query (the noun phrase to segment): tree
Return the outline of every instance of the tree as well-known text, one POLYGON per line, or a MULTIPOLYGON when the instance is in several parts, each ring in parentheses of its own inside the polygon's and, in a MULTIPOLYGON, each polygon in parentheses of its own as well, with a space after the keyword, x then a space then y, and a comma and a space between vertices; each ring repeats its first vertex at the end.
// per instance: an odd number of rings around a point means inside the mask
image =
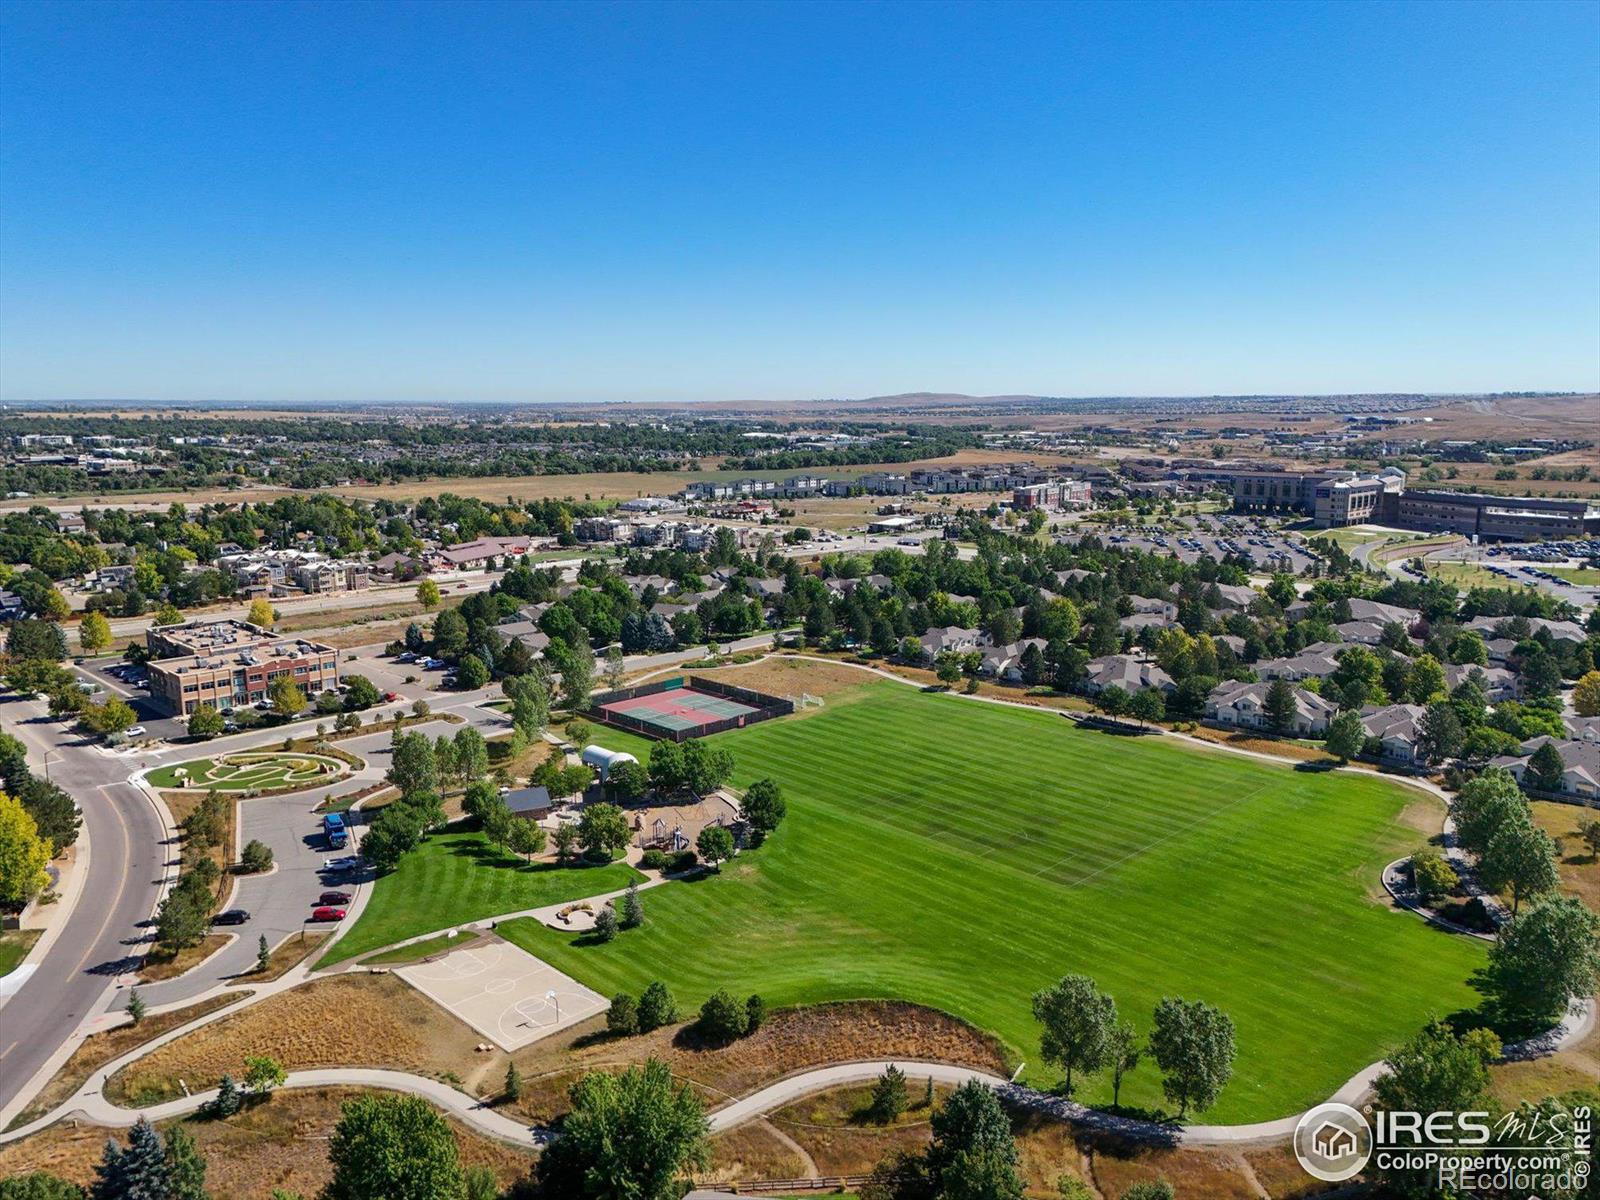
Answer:
POLYGON ((138 1025, 142 1020, 146 1012, 146 1004, 136 987, 130 991, 126 1002, 125 1009, 130 1019, 131 1024, 138 1025))
POLYGON ((751 831, 753 845, 760 845, 768 835, 777 829, 786 815, 786 805, 779 785, 768 777, 755 781, 747 788, 741 800, 741 812, 751 831))
POLYGON ((1365 741, 1365 729, 1358 713, 1353 710, 1345 710, 1338 713, 1330 723, 1325 740, 1325 749, 1344 763, 1359 754, 1365 741))
POLYGON ((620 993, 612 998, 607 1014, 607 1031, 615 1036, 630 1036, 639 1032, 639 1005, 637 999, 626 993, 620 993))
POLYGON ((505 841, 506 848, 530 861, 533 856, 543 851, 547 838, 544 830, 534 821, 513 817, 505 841))
POLYGON ((606 803, 588 804, 584 809, 578 824, 578 838, 585 851, 593 855, 610 857, 626 848, 632 837, 625 814, 617 806, 606 803))
POLYGON ((483 659, 476 654, 468 653, 460 658, 457 670, 456 685, 459 690, 474 690, 484 687, 490 682, 491 674, 483 659))
POLYGON ((577 829, 569 823, 561 823, 554 834, 553 842, 559 862, 564 863, 570 860, 577 845, 579 838, 577 829))
POLYGON ((908 1093, 905 1074, 895 1064, 890 1064, 874 1085, 867 1112, 870 1119, 881 1125, 892 1124, 905 1110, 908 1103, 908 1093))
POLYGON ((263 974, 270 966, 271 954, 270 946, 264 934, 259 937, 255 971, 263 974))
MULTIPOLYGON (((28 776, 19 779, 15 794, 34 821, 38 835, 49 842, 54 854, 59 854, 76 842, 82 821, 82 817, 73 798, 61 788, 46 780, 28 776)), ((7 787, 7 779, 0 775, 0 789, 7 787)))
POLYGON ((1126 690, 1117 685, 1108 685, 1101 690, 1095 698, 1095 705, 1115 722, 1129 710, 1130 698, 1126 690))
POLYGON ((1423 903, 1430 904, 1453 891, 1459 884, 1457 873, 1441 855, 1434 851, 1425 849, 1417 852, 1411 857, 1410 863, 1414 887, 1423 903))
POLYGON ((1460 844, 1467 849, 1481 855, 1494 834, 1501 826, 1510 821, 1527 822, 1531 820, 1528 804, 1511 773, 1503 768, 1492 768, 1481 773, 1463 786, 1451 804, 1451 814, 1460 844))
POLYGON ((637 883, 633 882, 629 886, 621 900, 620 913, 620 924, 623 929, 637 928, 644 923, 644 910, 637 883))
POLYGON ((1143 1051, 1135 1029, 1130 1023, 1119 1021, 1113 1025, 1108 1034, 1107 1059, 1112 1072, 1113 1090, 1113 1108, 1120 1107, 1120 1090, 1125 1076, 1137 1068, 1142 1058, 1143 1051))
POLYGON ((0 1200, 85 1200, 86 1193, 78 1185, 43 1170, 37 1170, 0 1181, 0 1200))
POLYGON ((960 681, 962 674, 962 664, 959 656, 949 652, 941 652, 938 656, 935 663, 935 671, 937 679, 947 686, 951 686, 960 681))
POLYGON ((1110 1046, 1110 1034, 1116 1023, 1116 1006, 1113 999, 1100 991, 1092 979, 1082 975, 1068 975, 1051 987, 1035 993, 1032 1000, 1033 1015, 1042 1025, 1041 1054, 1044 1061, 1060 1066, 1065 1074, 1064 1090, 1067 1095, 1073 1094, 1073 1072, 1093 1073, 1107 1065, 1110 1046))
POLYGON ((349 712, 363 711, 372 707, 380 702, 381 696, 376 686, 367 677, 360 675, 348 675, 344 680, 346 687, 343 702, 345 710, 349 712))
POLYGON ((661 741, 653 744, 649 750, 648 770, 651 783, 662 793, 670 794, 683 786, 684 778, 684 769, 682 747, 672 742, 661 741))
POLYGON ((758 994, 753 994, 747 998, 745 1004, 747 1019, 747 1032, 752 1035, 761 1027, 765 1020, 766 1014, 766 1007, 763 998, 758 994))
POLYGON ((648 790, 650 782, 647 769, 640 763, 632 761, 624 761, 613 765, 607 775, 606 786, 613 798, 624 803, 636 801, 643 797, 648 790))
POLYGON ((1156 1007, 1150 1045, 1152 1056, 1163 1074, 1163 1091, 1169 1101, 1178 1103, 1180 1119, 1192 1105, 1198 1111, 1213 1105, 1230 1077, 1235 1050, 1234 1026, 1230 1018, 1218 1009, 1203 1002, 1166 997, 1156 1007))
POLYGON ((264 1096, 286 1081, 287 1073, 281 1064, 271 1056, 246 1056, 244 1084, 247 1090, 254 1094, 264 1096))
POLYGON ((1118 1200, 1174 1200, 1176 1194, 1172 1184, 1163 1179, 1143 1181, 1136 1183, 1122 1192, 1118 1200))
POLYGON ((84 653, 91 656, 96 655, 108 648, 112 642, 112 631, 108 620, 102 611, 89 611, 81 620, 79 630, 79 642, 84 653))
POLYGON ((626 670, 626 665, 622 649, 618 646, 614 646, 608 649, 605 660, 605 677, 608 688, 612 690, 618 690, 622 685, 626 670))
POLYGON ((1579 678, 1574 685, 1572 692, 1572 703, 1577 714, 1581 717, 1591 717, 1600 716, 1600 670, 1590 670, 1579 678))
POLYGON ((452 758, 456 776, 467 783, 479 780, 488 773, 488 753, 486 741, 476 728, 468 725, 457 731, 452 743, 452 758))
POLYGON ((677 1200, 685 1172, 705 1168, 709 1160, 706 1145, 708 1126, 700 1100, 688 1084, 677 1085, 665 1064, 654 1058, 616 1074, 594 1071, 582 1077, 569 1091, 571 1109, 563 1124, 563 1135, 547 1147, 535 1167, 535 1176, 543 1196, 624 1200, 677 1200))
POLYGON ((321 1200, 465 1200, 465 1183, 454 1134, 446 1120, 421 1096, 367 1094, 345 1102, 328 1147, 334 1174, 321 1193, 321 1200))
POLYGON ((174 1124, 165 1135, 165 1161, 167 1177, 167 1200, 208 1200, 205 1184, 207 1163, 194 1138, 182 1124, 174 1124))
POLYGON ((595 941, 602 943, 611 942, 615 937, 618 930, 618 921, 615 911, 608 905, 602 907, 595 915, 592 930, 592 935, 595 941))
POLYGON ((657 981, 647 986, 639 999, 639 1029, 641 1033, 647 1033, 677 1020, 677 1008, 675 999, 664 983, 657 981))
POLYGON ((561 668, 563 701, 566 707, 574 713, 588 708, 593 685, 594 658, 587 645, 579 645, 571 649, 562 660, 561 668))
POLYGON ((1544 896, 1506 925, 1490 950, 1485 979, 1498 1007, 1508 1015, 1547 1023, 1559 1019, 1572 999, 1592 994, 1600 967, 1600 919, 1574 896, 1544 896))
POLYGON ((114 1140, 108 1140, 96 1170, 96 1177, 90 1189, 92 1200, 168 1200, 170 1194, 169 1171, 161 1135, 141 1116, 130 1132, 127 1149, 120 1148, 114 1140))
POLYGON ((1438 764, 1460 756, 1465 746, 1465 734, 1454 705, 1446 701, 1438 701, 1428 705, 1421 719, 1416 748, 1425 762, 1438 764))
POLYGON ((110 697, 101 705, 87 705, 80 714, 80 722, 92 732, 108 738, 125 732, 137 723, 137 717, 131 706, 117 697, 110 697))
POLYGON ((232 1075, 225 1072, 220 1081, 217 1094, 209 1104, 209 1114, 218 1118, 226 1118, 237 1113, 242 1106, 243 1100, 242 1093, 232 1075))
MULTIPOLYGON (((1386 1071, 1373 1082, 1376 1109, 1388 1112, 1463 1112, 1483 1109, 1490 1077, 1489 1063, 1500 1054, 1499 1040, 1488 1029, 1476 1029, 1459 1038, 1446 1024, 1439 1022, 1425 1027, 1386 1060, 1386 1071)), ((1397 1195, 1435 1195, 1433 1174, 1396 1164, 1373 1168, 1397 1195)))
POLYGON ((943 1200, 1020 1200, 1023 1185, 1017 1170, 1018 1156, 1009 1121, 994 1091, 977 1081, 970 1081, 957 1088, 930 1120, 932 1139, 923 1161, 933 1195, 943 1200))
POLYGON ((1273 680, 1268 688, 1264 703, 1265 712, 1272 730, 1281 735, 1293 732, 1297 715, 1296 699, 1293 686, 1287 679, 1280 677, 1273 680))
POLYGON ((66 657, 66 640, 61 628, 53 622, 29 618, 11 621, 6 640, 6 654, 14 660, 34 660, 55 663, 66 657))
POLYGON ((1559 882, 1556 848, 1551 838, 1532 823, 1511 822, 1505 825, 1493 835, 1481 858, 1480 875, 1485 885, 1495 891, 1509 890, 1512 896, 1512 916, 1516 915, 1522 901, 1529 896, 1553 890, 1559 882))
POLYGON ((1412 662, 1408 674, 1408 698, 1412 703, 1426 705, 1443 698, 1446 688, 1446 677, 1443 667, 1436 658, 1424 652, 1412 662))
POLYGON ((732 834, 727 828, 719 825, 706 825, 699 833, 696 843, 697 850, 703 860, 715 867, 721 862, 730 859, 734 853, 734 843, 732 834))
POLYGON ((208 739, 223 733, 225 726, 225 720, 216 708, 208 704, 200 704, 193 710, 187 723, 187 732, 189 736, 199 739, 208 739))
POLYGON ((431 633, 434 655, 449 661, 456 661, 468 645, 469 629, 466 621, 459 609, 448 609, 438 614, 433 623, 431 633))
POLYGON ((1161 691, 1157 688, 1145 688, 1133 694, 1129 702, 1129 713, 1139 721, 1141 725, 1159 721, 1165 717, 1165 702, 1161 691))
POLYGON ((700 1009, 697 1024, 698 1031, 711 1043, 725 1044, 743 1036, 748 1027, 748 1015, 744 1004, 736 999, 726 989, 718 989, 709 996, 700 1009))
POLYGON ((425 735, 416 733, 398 733, 391 743, 391 763, 387 773, 389 781, 405 796, 426 792, 438 792, 440 785, 437 762, 433 748, 425 735))
POLYGON ((306 707, 307 699, 305 692, 290 676, 284 675, 273 681, 269 687, 268 694, 274 712, 283 717, 291 717, 297 715, 306 707))
POLYGON ((251 839, 244 847, 241 853, 241 865, 247 873, 259 873, 270 869, 273 863, 273 853, 271 847, 258 839, 251 839))
POLYGON ((276 615, 269 601, 264 598, 256 598, 249 606, 247 617, 248 623, 270 630, 276 621, 276 615))
POLYGON ((1546 740, 1532 753, 1524 772, 1524 784, 1534 790, 1553 793, 1560 792, 1566 767, 1562 756, 1553 741, 1546 740))
POLYGON ((425 578, 416 586, 416 599, 425 611, 430 611, 437 607, 441 599, 440 589, 435 581, 425 578))
POLYGON ((733 774, 734 762, 731 752, 724 748, 709 743, 702 739, 692 739, 681 746, 683 784, 699 795, 709 794, 725 784, 733 774))
POLYGON ((52 854, 52 848, 48 840, 40 837, 34 819, 18 800, 0 790, 0 908, 16 911, 21 909, 49 883, 46 867, 52 854))
POLYGON ((1578 832, 1588 851, 1591 861, 1600 859, 1600 821, 1593 818, 1587 818, 1580 823, 1578 832))
POLYGON ((503 1091, 503 1099, 507 1102, 513 1103, 519 1100, 521 1095, 521 1080, 514 1060, 508 1063, 503 1091))

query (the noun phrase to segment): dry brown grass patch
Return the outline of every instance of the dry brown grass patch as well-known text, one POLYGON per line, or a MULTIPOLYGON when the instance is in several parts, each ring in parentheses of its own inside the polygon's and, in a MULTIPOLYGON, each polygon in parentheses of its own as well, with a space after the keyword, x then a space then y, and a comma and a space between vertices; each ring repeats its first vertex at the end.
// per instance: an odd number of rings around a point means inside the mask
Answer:
MULTIPOLYGON (((362 1093, 356 1089, 300 1089, 276 1092, 266 1104, 250 1105, 228 1121, 188 1119, 181 1123, 195 1137, 208 1163, 206 1182, 210 1195, 239 1200, 265 1200, 277 1188, 315 1196, 331 1177, 327 1145, 343 1102, 362 1093)), ((85 1124, 59 1124, 21 1141, 0 1148, 0 1177, 46 1169, 83 1186, 90 1183, 107 1138, 126 1144, 126 1131, 85 1124)), ((486 1138, 448 1117, 464 1166, 489 1166, 504 1188, 527 1173, 535 1156, 486 1138)))
POLYGON ((1126 1145, 1121 1145, 1102 1139, 1096 1141, 1090 1162, 1094 1184, 1104 1196, 1120 1196, 1137 1183, 1164 1179, 1171 1184, 1178 1196, 1206 1197, 1210 1200, 1258 1200, 1259 1194, 1236 1152, 1126 1145))
MULTIPOLYGON (((923 1103, 925 1085, 913 1079, 908 1080, 909 1106, 894 1123, 882 1126, 864 1119, 874 1090, 871 1084, 837 1088, 803 1098, 769 1115, 769 1121, 806 1150, 823 1176, 867 1174, 885 1156, 900 1151, 921 1151, 931 1138, 929 1120, 932 1110, 923 1103)), ((934 1108, 943 1103, 952 1089, 947 1086, 935 1087, 934 1108)))
POLYGON ((186 1007, 146 1017, 137 1025, 128 1023, 88 1036, 8 1128, 20 1127, 48 1113, 75 1093, 95 1070, 143 1044, 200 1017, 243 1000, 252 993, 242 992, 217 996, 186 1007))
POLYGON ((180 1078, 193 1092, 215 1086, 223 1073, 241 1074, 245 1056, 271 1055, 289 1071, 319 1067, 358 1066, 384 1068, 449 1079, 467 1071, 478 1058, 472 1047, 481 1040, 470 1028, 392 975, 342 975, 290 989, 161 1047, 118 1072, 107 1083, 106 1094, 120 1103, 151 1104, 181 1095, 180 1078))
POLYGON ((805 1164, 765 1121, 754 1121, 710 1138, 711 1167, 698 1181, 709 1186, 747 1180, 795 1179, 806 1176, 805 1164))

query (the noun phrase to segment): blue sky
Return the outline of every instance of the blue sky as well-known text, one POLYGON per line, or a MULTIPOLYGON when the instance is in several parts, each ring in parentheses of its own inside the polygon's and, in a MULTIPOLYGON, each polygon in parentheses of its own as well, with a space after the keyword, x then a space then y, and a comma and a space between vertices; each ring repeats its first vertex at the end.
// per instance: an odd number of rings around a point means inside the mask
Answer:
POLYGON ((1600 4, 1150 4, 3 4, 0 18, 0 397, 292 400, 796 400, 922 390, 1067 395, 1600 387, 1600 4))

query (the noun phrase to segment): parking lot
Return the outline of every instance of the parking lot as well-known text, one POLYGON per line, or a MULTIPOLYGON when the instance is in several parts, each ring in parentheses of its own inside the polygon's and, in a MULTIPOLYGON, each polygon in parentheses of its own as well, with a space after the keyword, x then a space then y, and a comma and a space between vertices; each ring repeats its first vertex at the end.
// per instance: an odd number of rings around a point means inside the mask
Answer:
POLYGON ((1230 555, 1249 560, 1251 570, 1260 573, 1287 572, 1296 575, 1321 558, 1297 538, 1263 523, 1246 520, 1202 516, 1192 520, 1196 528, 1184 530, 1165 530, 1153 525, 1123 529, 1094 530, 1087 527, 1069 536, 1072 540, 1091 531, 1112 546, 1172 557, 1191 565, 1206 555, 1220 561, 1230 555))

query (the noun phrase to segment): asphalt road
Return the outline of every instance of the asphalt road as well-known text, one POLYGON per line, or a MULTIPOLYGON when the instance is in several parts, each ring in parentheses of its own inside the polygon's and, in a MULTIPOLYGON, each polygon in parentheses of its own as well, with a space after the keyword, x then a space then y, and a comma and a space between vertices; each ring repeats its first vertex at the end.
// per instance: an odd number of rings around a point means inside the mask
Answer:
POLYGON ((43 717, 43 704, 0 697, 0 723, 28 746, 30 767, 43 775, 48 762, 50 778, 78 800, 91 849, 88 873, 77 907, 52 948, 17 992, 6 1001, 0 1020, 0 1110, 5 1107, 83 1019, 99 1012, 117 977, 136 966, 169 862, 176 859, 177 847, 166 842, 162 824, 151 801, 127 782, 129 763, 85 744, 80 736, 43 717))

